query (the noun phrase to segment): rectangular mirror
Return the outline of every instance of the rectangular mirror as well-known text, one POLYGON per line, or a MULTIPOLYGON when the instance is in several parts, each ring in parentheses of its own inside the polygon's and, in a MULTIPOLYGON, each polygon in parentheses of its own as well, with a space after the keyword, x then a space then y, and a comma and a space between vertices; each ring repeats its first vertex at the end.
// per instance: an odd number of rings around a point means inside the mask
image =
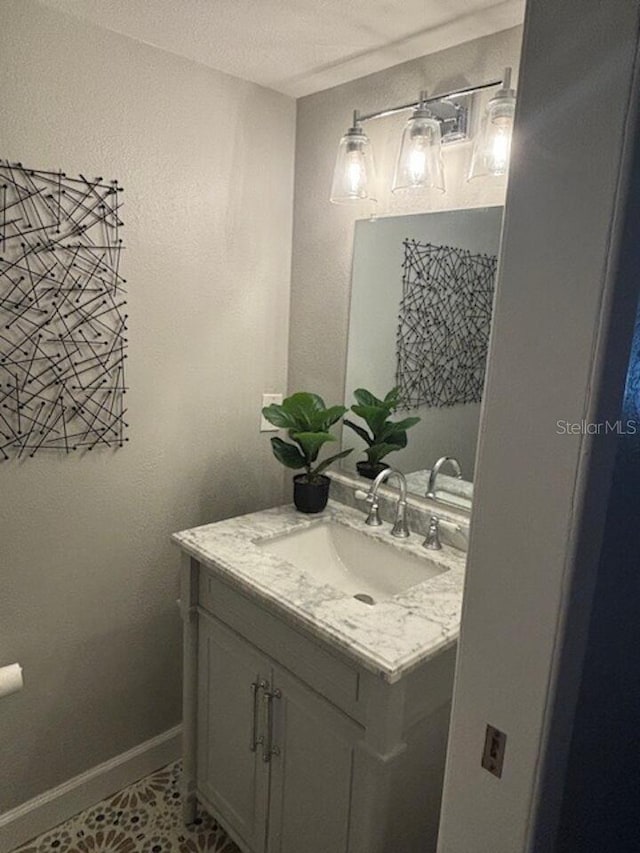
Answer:
MULTIPOLYGON (((460 464, 461 478, 455 477, 455 465, 443 465, 436 486, 436 496, 457 506, 470 507, 482 392, 484 382, 503 207, 486 207, 357 221, 355 231, 345 394, 345 406, 353 405, 355 389, 366 389, 381 399, 395 386, 399 389, 400 404, 391 420, 419 417, 420 421, 406 431, 407 446, 387 453, 381 461, 406 473, 410 492, 426 495, 430 471, 440 457, 453 457, 460 464)), ((359 433, 345 424, 343 428, 343 446, 355 448, 343 466, 350 470, 366 460, 367 445, 359 433)), ((349 411, 346 418, 370 433, 366 421, 349 411)))

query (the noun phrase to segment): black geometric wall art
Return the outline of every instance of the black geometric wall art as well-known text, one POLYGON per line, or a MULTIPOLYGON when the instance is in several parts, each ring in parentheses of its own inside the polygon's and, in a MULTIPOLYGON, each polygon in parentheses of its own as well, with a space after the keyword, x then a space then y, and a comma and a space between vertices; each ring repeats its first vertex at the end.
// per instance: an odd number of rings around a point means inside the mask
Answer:
POLYGON ((473 253, 465 249, 407 239, 403 243, 404 248, 402 297, 400 302, 396 343, 396 380, 405 408, 412 408, 420 406, 443 407, 480 401, 482 397, 498 256, 473 253))
POLYGON ((124 407, 127 318, 124 280, 120 268, 122 250, 121 189, 118 182, 67 176, 64 172, 32 169, 0 159, 0 460, 31 457, 43 451, 72 452, 122 446, 127 439, 124 407))

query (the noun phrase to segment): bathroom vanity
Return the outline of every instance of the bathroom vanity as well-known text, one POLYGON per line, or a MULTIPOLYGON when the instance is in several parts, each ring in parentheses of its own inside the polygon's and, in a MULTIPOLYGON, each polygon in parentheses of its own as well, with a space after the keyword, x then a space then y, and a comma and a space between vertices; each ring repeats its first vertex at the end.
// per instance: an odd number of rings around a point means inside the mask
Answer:
POLYGON ((362 512, 332 501, 321 516, 303 516, 291 507, 281 507, 185 531, 173 536, 183 553, 181 602, 184 624, 184 817, 191 822, 198 802, 218 820, 245 853, 426 853, 435 849, 466 555, 446 546, 439 552, 426 553, 417 534, 400 543, 390 538, 388 528, 366 529, 362 512), (323 566, 331 561, 332 547, 355 561, 355 577, 324 576, 323 566), (370 553, 359 577, 356 554, 368 548, 370 553), (389 569, 373 578, 377 565, 389 569))

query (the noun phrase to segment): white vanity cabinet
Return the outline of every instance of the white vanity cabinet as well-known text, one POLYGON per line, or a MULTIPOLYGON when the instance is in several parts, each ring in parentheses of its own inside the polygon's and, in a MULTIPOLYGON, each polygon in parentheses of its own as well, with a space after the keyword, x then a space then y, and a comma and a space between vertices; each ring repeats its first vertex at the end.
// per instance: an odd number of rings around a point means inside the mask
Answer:
POLYGON ((220 822, 245 853, 428 853, 435 849, 452 684, 455 649, 451 647, 392 684, 369 671, 334 646, 282 617, 275 609, 225 580, 216 570, 184 554, 182 576, 182 604, 184 628, 184 817, 193 821, 197 800, 220 822))
POLYGON ((199 621, 197 785, 223 823, 234 829, 251 851, 295 851, 348 853, 350 788, 355 745, 361 734, 361 728, 333 706, 217 620, 203 613, 199 621))

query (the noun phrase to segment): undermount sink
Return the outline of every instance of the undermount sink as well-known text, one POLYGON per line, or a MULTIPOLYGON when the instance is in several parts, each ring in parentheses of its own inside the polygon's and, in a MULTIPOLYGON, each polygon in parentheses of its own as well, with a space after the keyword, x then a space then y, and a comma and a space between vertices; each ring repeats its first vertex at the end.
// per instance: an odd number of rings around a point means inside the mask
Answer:
POLYGON ((446 571, 445 567, 435 563, 426 556, 420 556, 340 524, 333 522, 320 522, 302 530, 294 531, 275 538, 256 543, 265 550, 282 558, 319 582, 330 585, 370 605, 389 598, 446 571))

